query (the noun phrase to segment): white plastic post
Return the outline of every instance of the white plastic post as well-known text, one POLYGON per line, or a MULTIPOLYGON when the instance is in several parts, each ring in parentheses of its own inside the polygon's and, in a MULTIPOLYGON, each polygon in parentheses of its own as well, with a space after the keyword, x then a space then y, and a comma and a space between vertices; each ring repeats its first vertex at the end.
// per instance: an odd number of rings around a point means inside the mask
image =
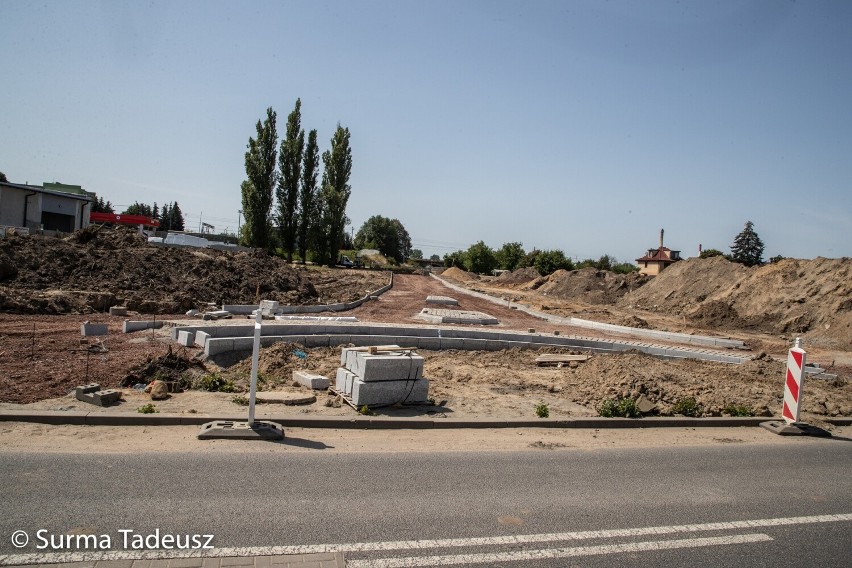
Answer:
POLYGON ((796 338, 794 346, 790 349, 788 354, 783 406, 782 409, 782 416, 788 424, 799 423, 800 412, 799 412, 804 384, 804 370, 806 359, 806 353, 801 347, 801 342, 800 338, 796 338))
POLYGON ((257 379, 259 360, 259 354, 261 331, 261 322, 262 318, 261 311, 258 307, 256 314, 254 333, 252 364, 250 387, 249 411, 248 422, 250 428, 254 423, 257 379))

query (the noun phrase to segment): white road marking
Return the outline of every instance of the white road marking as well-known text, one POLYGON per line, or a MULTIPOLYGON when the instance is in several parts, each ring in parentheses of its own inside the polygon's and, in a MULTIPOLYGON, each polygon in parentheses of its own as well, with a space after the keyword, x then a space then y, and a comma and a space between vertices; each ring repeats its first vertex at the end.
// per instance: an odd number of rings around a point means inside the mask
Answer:
POLYGON ((523 561, 638 552, 655 551, 764 542, 773 540, 770 536, 763 534, 745 534, 723 537, 715 537, 629 543, 606 545, 492 553, 484 553, 438 556, 392 558, 361 560, 350 560, 346 562, 347 568, 400 568, 519 561, 523 561))
POLYGON ((776 518, 696 524, 602 530, 503 536, 422 540, 354 543, 218 548, 211 550, 149 550, 145 551, 123 550, 80 552, 59 552, 0 555, 0 566, 19 564, 40 564, 105 560, 158 559, 193 557, 218 557, 303 554, 334 552, 367 552, 401 550, 420 550, 459 547, 509 545, 599 539, 693 533, 720 530, 735 530, 852 521, 852 513, 844 514, 776 518))

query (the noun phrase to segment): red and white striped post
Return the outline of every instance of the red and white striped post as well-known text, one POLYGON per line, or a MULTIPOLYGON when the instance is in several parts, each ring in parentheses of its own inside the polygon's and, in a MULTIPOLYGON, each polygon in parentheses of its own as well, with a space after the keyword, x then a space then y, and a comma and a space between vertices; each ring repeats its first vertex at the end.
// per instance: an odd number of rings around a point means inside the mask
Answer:
POLYGON ((804 382, 804 370, 806 358, 806 353, 801 347, 800 339, 796 338, 794 347, 789 350, 787 361, 787 366, 782 416, 788 424, 799 423, 800 407, 804 382))

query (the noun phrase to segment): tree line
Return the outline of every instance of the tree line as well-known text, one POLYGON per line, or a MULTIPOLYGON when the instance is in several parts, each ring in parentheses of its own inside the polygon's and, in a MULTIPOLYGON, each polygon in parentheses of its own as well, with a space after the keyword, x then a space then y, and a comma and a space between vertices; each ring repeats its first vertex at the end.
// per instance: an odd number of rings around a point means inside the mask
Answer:
POLYGON ((296 252, 304 263, 310 253, 315 263, 334 264, 344 243, 344 229, 349 220, 346 216, 346 209, 351 192, 349 181, 352 165, 349 129, 338 124, 330 143, 330 149, 322 153, 323 172, 321 182, 317 183, 320 159, 316 128, 306 135, 301 125, 301 100, 297 99, 294 109, 288 116, 285 136, 278 147, 277 114, 270 106, 267 110, 265 120, 256 122, 256 137, 250 137, 245 155, 246 180, 241 183, 242 212, 246 221, 240 230, 241 244, 271 250, 278 240, 288 261, 292 262, 296 252))
POLYGON ((540 275, 545 276, 561 269, 571 270, 589 267, 621 273, 637 272, 637 267, 631 263, 619 263, 613 256, 604 255, 597 259, 588 259, 575 263, 559 249, 547 250, 534 249, 528 252, 524 250, 522 243, 518 242, 505 243, 500 249, 494 250, 486 245, 482 240, 468 248, 444 255, 444 264, 448 267, 457 267, 480 274, 489 273, 495 269, 512 270, 530 267, 535 268, 540 275))

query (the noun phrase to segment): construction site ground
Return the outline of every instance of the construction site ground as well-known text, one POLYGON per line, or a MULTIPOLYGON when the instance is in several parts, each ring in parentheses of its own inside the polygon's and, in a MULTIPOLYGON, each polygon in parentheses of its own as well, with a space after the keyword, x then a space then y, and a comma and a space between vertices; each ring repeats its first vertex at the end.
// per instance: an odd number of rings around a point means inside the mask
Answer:
MULTIPOLYGON (((723 415, 734 407, 743 407, 759 415, 779 416, 783 391, 784 357, 790 338, 764 332, 733 330, 724 336, 743 338, 755 359, 740 366, 691 360, 673 361, 659 359, 633 351, 620 354, 593 354, 588 360, 559 367, 537 367, 534 361, 541 351, 514 350, 491 352, 439 351, 417 350, 423 356, 433 405, 373 409, 378 415, 462 418, 533 418, 537 404, 547 404, 550 418, 596 416, 603 400, 642 396, 654 404, 656 414, 671 415, 676 401, 693 396, 705 415, 723 415)), ((157 367, 158 361, 186 360, 189 382, 213 373, 232 383, 237 392, 203 392, 192 389, 152 403, 158 412, 232 416, 243 412, 250 371, 249 353, 243 353, 220 365, 204 360, 199 349, 178 347, 169 337, 169 328, 122 334, 122 318, 105 315, 34 315, 0 314, 0 368, 4 369, 0 381, 0 409, 81 410, 96 412, 136 412, 139 407, 152 402, 148 394, 120 384, 135 369, 144 368, 168 374, 173 369, 157 367), (123 391, 123 399, 117 406, 102 408, 78 401, 69 394, 76 385, 92 382, 123 391), (102 339, 108 352, 91 355, 81 343, 80 324, 84 321, 107 323, 110 334, 102 339)), ((365 321, 422 325, 415 317, 429 295, 451 296, 459 300, 459 309, 485 312, 500 320, 497 328, 601 337, 605 335, 590 330, 552 324, 520 311, 450 290, 437 280, 423 275, 396 275, 394 287, 380 297, 344 314, 365 321)), ((851 360, 844 350, 814 348, 810 356, 838 378, 832 379, 811 378, 807 381, 801 416, 818 425, 827 416, 852 416, 851 360)), ((566 300, 536 297, 535 292, 502 286, 498 279, 477 280, 472 287, 553 311, 592 319, 596 311, 610 321, 639 316, 651 328, 721 335, 718 329, 700 329, 684 323, 685 318, 566 300)), ((292 383, 292 370, 303 369, 333 377, 339 362, 339 348, 306 349, 298 345, 277 344, 260 351, 260 389, 290 393, 307 393, 307 388, 292 383)), ((356 411, 322 391, 315 402, 300 406, 258 405, 258 418, 267 415, 351 416, 356 411)), ((326 280, 354 272, 328 269, 320 272, 326 280)), ((157 319, 187 323, 184 315, 158 315, 157 319)), ((133 319, 153 319, 152 314, 133 319)), ((555 347, 546 352, 566 352, 555 347)))

